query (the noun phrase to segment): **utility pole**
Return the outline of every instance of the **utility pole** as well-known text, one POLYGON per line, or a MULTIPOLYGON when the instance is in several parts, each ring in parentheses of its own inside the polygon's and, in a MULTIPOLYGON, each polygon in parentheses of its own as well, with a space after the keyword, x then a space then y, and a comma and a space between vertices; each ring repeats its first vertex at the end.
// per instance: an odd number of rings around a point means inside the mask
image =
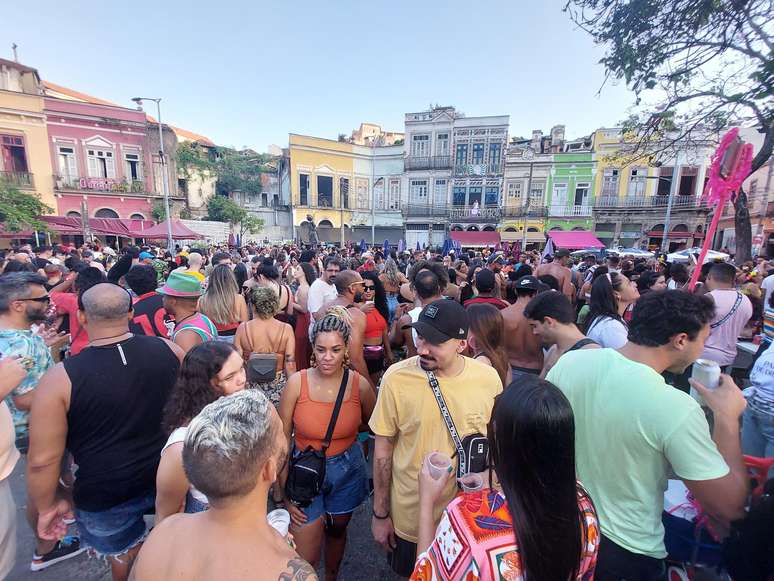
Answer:
MULTIPOLYGON (((661 249, 662 253, 668 253, 669 247, 669 230, 673 200, 678 190, 680 175, 680 151, 677 151, 675 157, 675 166, 673 170, 672 180, 667 205, 661 249)), ((722 211, 722 209, 715 208, 715 211, 722 211)))
POLYGON ((376 185, 375 180, 375 167, 376 159, 375 154, 376 140, 372 137, 371 144, 371 220, 371 239, 372 247, 376 246, 375 245, 375 189, 376 185))

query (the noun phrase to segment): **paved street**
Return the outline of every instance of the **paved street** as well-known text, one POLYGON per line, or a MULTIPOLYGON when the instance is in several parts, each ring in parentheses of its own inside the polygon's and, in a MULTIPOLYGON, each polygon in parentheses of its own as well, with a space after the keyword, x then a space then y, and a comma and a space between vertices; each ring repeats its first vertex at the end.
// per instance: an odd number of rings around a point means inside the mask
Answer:
MULTIPOLYGON (((32 534, 25 520, 26 492, 24 469, 24 462, 20 461, 11 479, 13 492, 17 504, 18 528, 17 536, 18 540, 16 566, 7 580, 12 581, 30 580, 39 581, 57 581, 75 579, 79 581, 108 581, 110 577, 107 565, 96 558, 90 558, 85 554, 54 566, 44 571, 34 573, 28 570, 34 546, 32 534)), ((387 566, 384 556, 372 540, 370 529, 370 503, 366 503, 357 511, 348 529, 349 542, 339 578, 345 581, 366 579, 390 581, 396 579, 387 566)))

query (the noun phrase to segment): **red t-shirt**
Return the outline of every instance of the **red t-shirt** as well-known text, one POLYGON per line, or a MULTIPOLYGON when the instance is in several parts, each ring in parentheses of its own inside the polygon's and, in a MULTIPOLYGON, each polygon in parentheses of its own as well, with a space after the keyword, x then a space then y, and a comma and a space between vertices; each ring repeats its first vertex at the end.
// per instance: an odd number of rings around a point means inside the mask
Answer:
POLYGON ((464 302, 463 305, 466 309, 467 308, 472 305, 477 304, 490 304, 501 310, 509 306, 508 303, 500 299, 493 297, 475 297, 464 302))
POLYGON ((52 292, 51 299, 56 306, 58 315, 68 315, 71 340, 70 355, 77 355, 86 347, 89 342, 88 334, 85 328, 81 326, 77 318, 78 304, 78 297, 76 293, 60 292, 52 292))

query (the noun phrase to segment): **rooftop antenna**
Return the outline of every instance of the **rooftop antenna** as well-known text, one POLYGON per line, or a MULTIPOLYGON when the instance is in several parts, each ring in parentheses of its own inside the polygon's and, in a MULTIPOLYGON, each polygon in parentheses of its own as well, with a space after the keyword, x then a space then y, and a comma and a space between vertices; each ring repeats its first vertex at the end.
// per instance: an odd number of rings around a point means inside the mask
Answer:
POLYGON ((19 62, 18 57, 17 50, 18 46, 16 43, 12 43, 11 47, 13 52, 14 61, 17 63, 19 62))

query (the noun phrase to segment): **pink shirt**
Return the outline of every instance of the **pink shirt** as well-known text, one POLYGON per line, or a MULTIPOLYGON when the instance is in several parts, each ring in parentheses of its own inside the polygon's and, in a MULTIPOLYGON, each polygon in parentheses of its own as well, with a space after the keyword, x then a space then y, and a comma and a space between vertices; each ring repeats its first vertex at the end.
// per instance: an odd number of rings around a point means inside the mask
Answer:
MULTIPOLYGON (((737 340, 744 327, 751 317, 753 309, 750 300, 745 296, 741 294, 741 300, 735 312, 720 325, 711 329, 709 337, 706 341, 701 357, 717 362, 721 367, 729 365, 734 361, 737 353, 737 340)), ((734 289, 716 289, 706 294, 714 300, 716 307, 716 312, 711 322, 711 326, 722 320, 733 308, 740 293, 734 289)))

